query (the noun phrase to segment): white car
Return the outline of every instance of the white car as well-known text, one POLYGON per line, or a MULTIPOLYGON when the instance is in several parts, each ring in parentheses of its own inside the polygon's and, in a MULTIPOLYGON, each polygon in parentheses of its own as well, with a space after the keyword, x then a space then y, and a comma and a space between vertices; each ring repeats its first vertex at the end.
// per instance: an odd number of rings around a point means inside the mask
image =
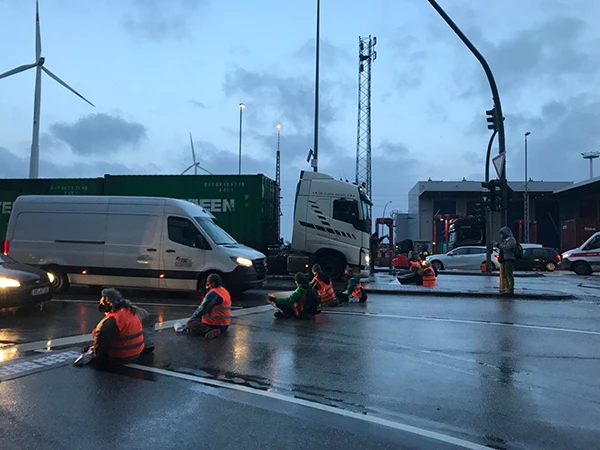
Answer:
MULTIPOLYGON (((461 270, 480 270, 481 266, 486 260, 486 246, 463 246, 455 249, 445 254, 438 254, 427 257, 428 262, 436 271, 456 269, 461 270)), ((491 256, 491 260, 496 270, 499 270, 500 265, 497 258, 498 250, 494 249, 491 256)))
POLYGON ((589 275, 594 272, 600 271, 600 232, 597 232, 587 240, 578 248, 569 250, 562 254, 561 268, 572 271, 579 275, 589 275))

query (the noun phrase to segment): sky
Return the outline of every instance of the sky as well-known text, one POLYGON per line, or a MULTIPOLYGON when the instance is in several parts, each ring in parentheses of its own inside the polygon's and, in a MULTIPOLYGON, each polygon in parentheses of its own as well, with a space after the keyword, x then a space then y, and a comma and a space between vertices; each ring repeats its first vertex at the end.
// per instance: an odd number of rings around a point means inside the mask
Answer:
MULTIPOLYGON (((313 141, 314 95, 315 2, 309 0, 285 2, 270 0, 105 0, 101 2, 74 0, 40 0, 42 51, 46 67, 97 106, 91 107, 44 74, 42 84, 40 177, 93 177, 107 174, 177 174, 192 164, 189 137, 191 131, 200 164, 213 173, 238 173, 239 102, 244 102, 242 172, 275 177, 276 123, 281 123, 283 237, 290 238, 294 196, 300 170, 311 170, 305 159, 313 141)), ((493 106, 488 82, 479 63, 426 0, 321 0, 321 72, 319 170, 338 178, 354 180, 357 127, 358 38, 370 35, 377 36, 377 59, 372 66, 372 140, 373 214, 378 218, 389 200, 387 211, 407 211, 409 189, 422 180, 482 180, 488 135, 485 111, 493 106)), ((506 0, 499 2, 437 0, 487 59, 497 81, 505 117, 508 179, 524 179, 524 133, 529 131, 529 177, 535 180, 580 181, 588 177, 589 167, 580 152, 600 151, 600 30, 597 26, 600 4, 597 0, 506 0)), ((27 178, 31 140, 35 70, 0 79, 0 177, 27 178)), ((0 69, 0 73, 35 61, 35 0, 0 0, 0 42, 0 69)))

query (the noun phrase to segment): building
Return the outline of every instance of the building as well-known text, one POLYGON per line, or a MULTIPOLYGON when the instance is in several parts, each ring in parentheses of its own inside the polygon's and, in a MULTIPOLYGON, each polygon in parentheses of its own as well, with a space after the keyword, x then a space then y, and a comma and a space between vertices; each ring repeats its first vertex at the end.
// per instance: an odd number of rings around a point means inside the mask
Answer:
MULTIPOLYGON (((444 216, 449 218, 454 217, 477 216, 478 203, 481 202, 483 189, 480 181, 418 181, 408 194, 409 211, 406 215, 397 215, 399 221, 396 226, 397 240, 410 239, 415 241, 444 242, 444 226, 434 226, 434 217, 444 216), (434 237, 434 227, 437 233, 434 237)), ((559 182, 529 181, 528 186, 530 197, 530 220, 537 224, 531 227, 531 239, 546 246, 560 248, 561 220, 559 201, 555 193, 573 186, 573 182, 559 182)), ((509 182, 509 186, 513 191, 507 216, 507 222, 517 236, 522 231, 524 211, 523 195, 525 190, 525 182, 509 182)))

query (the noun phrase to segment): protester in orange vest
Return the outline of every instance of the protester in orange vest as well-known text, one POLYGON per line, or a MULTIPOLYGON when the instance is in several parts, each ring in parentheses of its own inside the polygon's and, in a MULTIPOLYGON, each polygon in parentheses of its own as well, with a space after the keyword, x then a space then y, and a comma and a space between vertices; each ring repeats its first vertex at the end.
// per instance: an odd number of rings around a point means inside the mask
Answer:
POLYGON ((210 274, 207 279, 206 286, 207 293, 202 302, 183 328, 181 332, 195 336, 203 336, 207 339, 213 339, 219 336, 227 330, 230 324, 231 310, 231 297, 229 293, 222 285, 222 278, 217 274, 210 274))
POLYGON ((312 268, 312 272, 314 276, 311 282, 311 287, 316 290, 318 295, 321 299, 322 307, 334 306, 338 306, 340 303, 335 295, 331 278, 324 273, 320 265, 314 264, 312 268))
POLYGON ((143 327, 134 307, 128 300, 124 299, 122 295, 118 290, 110 288, 102 290, 100 302, 98 309, 105 313, 105 317, 100 321, 92 333, 94 341, 93 345, 87 349, 83 355, 75 361, 76 366, 92 362, 102 364, 106 363, 119 364, 131 363, 137 359, 144 349, 144 342, 143 327))

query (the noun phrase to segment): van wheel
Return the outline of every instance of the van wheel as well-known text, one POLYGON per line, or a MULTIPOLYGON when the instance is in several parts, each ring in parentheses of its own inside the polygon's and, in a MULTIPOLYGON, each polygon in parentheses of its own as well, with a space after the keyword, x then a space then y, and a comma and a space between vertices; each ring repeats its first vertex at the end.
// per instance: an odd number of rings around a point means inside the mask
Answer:
POLYGON ((70 283, 67 274, 57 266, 50 266, 44 267, 42 269, 53 275, 54 279, 52 283, 52 287, 54 294, 59 294, 68 290, 70 286, 70 283))
POLYGON ((586 262, 582 261, 578 261, 572 265, 572 270, 578 275, 587 276, 592 274, 592 270, 591 268, 586 262))
POLYGON ((545 267, 548 272, 552 272, 555 271, 556 267, 556 264, 553 262, 548 262, 545 266, 545 267))

